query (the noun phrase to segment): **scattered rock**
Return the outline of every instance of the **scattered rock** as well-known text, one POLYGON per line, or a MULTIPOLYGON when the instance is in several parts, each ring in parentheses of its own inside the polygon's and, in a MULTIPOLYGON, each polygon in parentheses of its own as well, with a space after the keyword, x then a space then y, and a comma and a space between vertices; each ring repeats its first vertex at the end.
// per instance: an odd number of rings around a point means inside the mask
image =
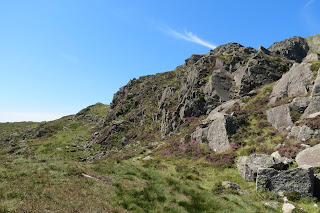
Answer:
POLYGON ((147 161, 152 159, 152 157, 150 156, 148 156, 144 158, 141 160, 147 161))
POLYGON ((298 165, 300 166, 304 165, 308 165, 313 167, 316 168, 320 168, 320 144, 319 144, 312 147, 304 149, 303 151, 299 152, 295 159, 298 165))
POLYGON ((285 105, 278 106, 270 109, 266 111, 268 123, 269 121, 277 130, 282 131, 288 131, 287 128, 292 126, 293 124, 290 112, 290 106, 289 104, 285 104, 285 105))
POLYGON ((296 207, 292 204, 288 203, 284 203, 282 209, 283 213, 292 213, 293 211, 296 207))
POLYGON ((300 141, 303 142, 307 141, 312 138, 316 138, 320 136, 319 135, 317 131, 313 131, 312 129, 305 125, 301 125, 303 126, 296 126, 292 127, 290 134, 289 132, 289 137, 300 141))
POLYGON ((287 166, 282 163, 284 162, 280 162, 278 159, 268 155, 262 154, 253 154, 249 156, 240 156, 237 162, 237 166, 240 176, 246 180, 246 181, 253 182, 256 180, 257 172, 259 168, 273 168, 281 170, 286 168, 287 166))
POLYGON ((250 194, 250 192, 248 191, 242 190, 239 185, 236 184, 228 181, 224 181, 222 182, 222 186, 223 186, 228 189, 233 189, 238 191, 240 193, 238 194, 245 195, 250 194))
POLYGON ((263 205, 276 209, 278 208, 279 202, 265 202, 263 205))
POLYGON ((121 143, 124 147, 128 142, 128 141, 126 137, 124 137, 121 139, 121 143))
POLYGON ((261 189, 277 193, 282 191, 283 193, 295 192, 299 193, 302 197, 312 197, 313 195, 314 180, 313 167, 305 165, 294 169, 283 171, 278 171, 272 168, 262 168, 258 169, 256 183, 257 190, 261 190, 261 189))

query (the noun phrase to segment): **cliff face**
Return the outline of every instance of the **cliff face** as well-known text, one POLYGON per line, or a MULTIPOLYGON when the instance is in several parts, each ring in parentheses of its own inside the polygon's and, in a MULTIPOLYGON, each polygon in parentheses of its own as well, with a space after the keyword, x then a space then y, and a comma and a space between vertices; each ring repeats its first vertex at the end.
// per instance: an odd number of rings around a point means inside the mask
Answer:
MULTIPOLYGON (((147 76, 132 80, 115 94, 108 113, 107 125, 111 125, 112 121, 120 119, 128 122, 127 126, 136 126, 135 128, 143 128, 146 124, 155 131, 160 130, 163 137, 173 132, 179 132, 179 126, 185 122, 188 118, 196 118, 207 115, 218 106, 230 100, 238 99, 255 94, 255 89, 279 80, 284 73, 286 73, 295 61, 301 61, 306 55, 309 50, 307 42, 302 37, 295 37, 281 42, 277 42, 268 49, 261 47, 257 50, 250 47, 245 47, 236 43, 230 43, 220 46, 206 54, 202 55, 193 55, 189 58, 185 60, 185 64, 177 67, 174 71, 147 76)), ((112 138, 112 133, 108 132, 101 143, 107 144, 112 138)))

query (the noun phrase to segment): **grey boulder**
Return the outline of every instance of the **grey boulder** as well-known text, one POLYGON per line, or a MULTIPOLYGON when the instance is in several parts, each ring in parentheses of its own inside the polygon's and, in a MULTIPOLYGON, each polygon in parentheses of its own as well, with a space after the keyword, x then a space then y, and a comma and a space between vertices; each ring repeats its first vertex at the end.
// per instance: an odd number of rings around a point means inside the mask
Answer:
POLYGON ((319 168, 320 166, 320 144, 314 146, 313 147, 307 148, 298 153, 295 160, 299 166, 303 165, 307 165, 311 166, 315 168, 319 168))
POLYGON ((239 185, 232 182, 227 181, 223 181, 222 184, 222 186, 228 189, 232 189, 237 190, 239 194, 244 195, 250 194, 250 192, 248 191, 244 191, 246 190, 241 189, 239 185))
POLYGON ((240 176, 249 182, 253 182, 256 180, 257 172, 259 168, 273 168, 281 170, 286 168, 286 165, 282 162, 276 158, 273 157, 269 155, 261 154, 253 154, 249 156, 240 156, 237 162, 237 166, 240 176))
POLYGON ((284 104, 286 105, 281 105, 270 109, 266 111, 268 123, 269 121, 277 130, 282 131, 288 131, 288 129, 290 129, 293 124, 290 112, 290 105, 288 104, 284 104))
POLYGON ((277 193, 281 192, 286 193, 293 192, 297 192, 303 197, 313 197, 314 182, 314 178, 313 169, 311 166, 304 165, 304 166, 289 170, 283 171, 278 171, 272 168, 260 168, 257 173, 256 186, 257 190, 264 190, 273 192, 277 193))
POLYGON ((310 101, 310 103, 304 112, 302 116, 302 118, 313 118, 319 115, 320 115, 320 96, 317 96, 313 97, 310 101))
POLYGON ((207 139, 210 149, 216 152, 224 152, 230 149, 230 144, 229 139, 232 135, 236 133, 237 129, 236 120, 234 116, 232 116, 222 113, 216 113, 216 116, 212 123, 209 125, 207 139))

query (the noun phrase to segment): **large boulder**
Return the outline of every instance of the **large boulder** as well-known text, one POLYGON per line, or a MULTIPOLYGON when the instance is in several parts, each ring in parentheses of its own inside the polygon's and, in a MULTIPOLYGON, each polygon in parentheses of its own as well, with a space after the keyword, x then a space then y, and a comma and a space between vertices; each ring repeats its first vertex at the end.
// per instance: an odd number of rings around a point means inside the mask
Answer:
POLYGON ((272 168, 279 169, 281 170, 286 168, 287 166, 282 162, 276 158, 269 155, 261 154, 253 154, 249 156, 240 156, 237 162, 237 165, 238 171, 241 177, 245 179, 246 181, 253 182, 256 180, 257 172, 259 168, 272 168))
POLYGON ((313 197, 314 182, 314 178, 313 169, 311 166, 304 165, 304 166, 289 170, 283 171, 278 171, 272 168, 262 168, 258 169, 256 182, 256 186, 257 190, 265 190, 277 193, 282 192, 286 193, 293 192, 297 192, 303 197, 313 197))
POLYGON ((297 163, 299 166, 304 165, 309 165, 315 168, 320 168, 320 144, 314 146, 303 150, 304 151, 299 152, 295 159, 297 163))
POLYGON ((308 50, 309 52, 309 46, 307 42, 304 38, 297 36, 295 36, 295 37, 278 42, 276 42, 271 46, 267 49, 275 55, 278 56, 284 57, 291 60, 295 60, 296 62, 300 63, 305 56, 307 56, 308 50))
POLYGON ((216 113, 216 117, 210 125, 209 124, 207 139, 209 146, 213 151, 220 152, 224 152, 230 149, 230 144, 229 139, 232 135, 236 133, 237 129, 236 121, 235 117, 222 113, 216 113))
POLYGON ((284 104, 286 105, 281 105, 270 109, 266 111, 268 123, 269 121, 277 130, 282 131, 288 131, 291 127, 293 124, 290 112, 290 105, 288 104, 284 104))
POLYGON ((313 75, 312 71, 310 70, 311 64, 307 63, 303 63, 299 64, 295 63, 290 69, 289 72, 285 73, 281 78, 276 84, 274 87, 271 95, 269 104, 273 104, 279 100, 280 100, 286 97, 293 97, 301 95, 305 95, 308 94, 309 89, 312 87, 313 75))

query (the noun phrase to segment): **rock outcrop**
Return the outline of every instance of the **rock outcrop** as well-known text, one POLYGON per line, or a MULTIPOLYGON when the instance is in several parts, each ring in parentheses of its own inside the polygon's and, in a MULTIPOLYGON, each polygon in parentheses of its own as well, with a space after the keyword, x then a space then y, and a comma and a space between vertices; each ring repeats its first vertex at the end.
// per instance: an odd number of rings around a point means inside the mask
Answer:
POLYGON ((295 36, 295 37, 287 39, 284 40, 279 42, 275 42, 273 45, 268 48, 268 50, 274 54, 274 55, 284 57, 291 60, 295 60, 295 61, 300 63, 305 56, 307 56, 308 50, 309 52, 309 46, 307 42, 304 38, 297 36, 295 36))
POLYGON ((278 101, 286 97, 293 97, 301 95, 306 95, 311 88, 312 86, 313 74, 311 70, 310 69, 311 65, 308 63, 303 63, 299 64, 295 63, 290 69, 289 72, 285 73, 281 78, 276 84, 274 87, 271 95, 269 104, 273 104, 278 101))
POLYGON ((306 38, 306 42, 307 41, 310 48, 310 52, 315 53, 320 53, 320 34, 306 38))
POLYGON ((257 175, 257 179, 256 184, 257 190, 265 190, 277 193, 280 192, 288 193, 291 192, 295 192, 299 193, 303 197, 313 197, 314 182, 314 178, 313 169, 311 166, 303 166, 301 167, 284 171, 278 171, 272 168, 262 168, 258 169, 257 175))

